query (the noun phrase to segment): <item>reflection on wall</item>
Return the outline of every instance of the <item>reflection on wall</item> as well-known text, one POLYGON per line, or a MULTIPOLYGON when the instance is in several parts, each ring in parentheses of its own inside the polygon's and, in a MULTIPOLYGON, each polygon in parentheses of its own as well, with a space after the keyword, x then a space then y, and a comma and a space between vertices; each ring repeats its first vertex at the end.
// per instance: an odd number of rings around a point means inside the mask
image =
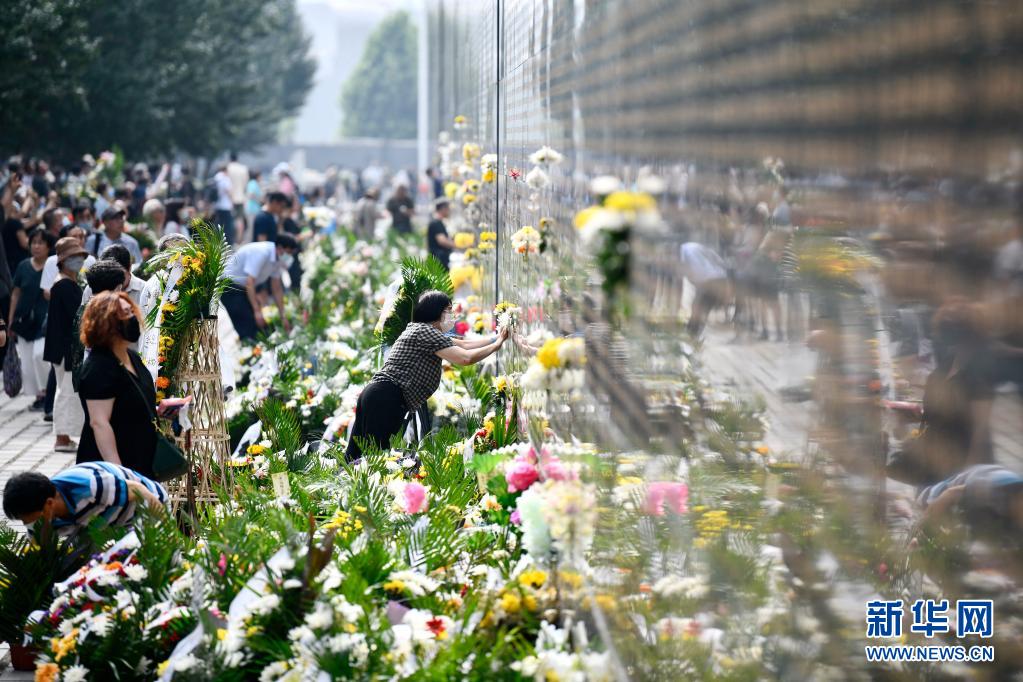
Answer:
MULTIPOLYGON (((736 442, 777 455, 779 468, 756 480, 767 497, 798 487, 802 512, 838 520, 818 536, 835 542, 814 555, 805 536, 782 542, 788 566, 805 581, 822 574, 822 554, 851 578, 833 604, 809 595, 810 613, 833 640, 818 647, 840 668, 848 639, 827 614, 842 612, 861 627, 864 597, 904 587, 904 596, 921 589, 906 558, 905 575, 893 576, 894 559, 916 536, 919 522, 898 511, 915 503, 913 485, 943 480, 984 462, 1023 472, 1023 410, 1017 393, 1023 379, 1023 247, 1020 243, 1019 181, 1023 167, 1023 7, 1013 2, 818 0, 611 0, 434 0, 429 11, 431 133, 440 140, 445 169, 456 178, 465 141, 496 155, 496 181, 481 192, 462 229, 497 232, 496 248, 481 257, 486 304, 509 299, 523 306, 528 329, 586 338, 586 398, 546 406, 555 429, 612 450, 660 453, 639 473, 649 478, 705 454, 739 459, 736 442), (543 253, 523 256, 512 239, 526 225, 537 230, 543 253), (926 462, 896 473, 892 460, 923 446, 926 462), (784 463, 798 462, 817 478, 788 481, 784 463), (754 412, 766 417, 766 435, 752 426, 754 412), (694 409, 712 425, 694 430, 694 409)), ((959 559, 963 544, 928 556, 927 579, 940 575, 942 594, 967 594, 978 582, 974 573, 1007 558, 997 541, 979 564, 959 559)), ((686 563, 687 538, 663 554, 662 575, 686 563)), ((795 680, 809 673, 797 666, 773 672, 795 680)), ((511 370, 526 369, 522 355, 510 361, 511 370)), ((650 527, 652 537, 675 530, 650 527)))

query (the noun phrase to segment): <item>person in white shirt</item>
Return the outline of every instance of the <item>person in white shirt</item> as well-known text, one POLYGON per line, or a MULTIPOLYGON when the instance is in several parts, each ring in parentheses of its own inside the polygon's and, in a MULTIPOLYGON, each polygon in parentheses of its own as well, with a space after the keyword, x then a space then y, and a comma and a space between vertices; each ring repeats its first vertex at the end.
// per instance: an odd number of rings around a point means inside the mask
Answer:
MULTIPOLYGON (((115 244, 106 248, 100 255, 100 260, 109 260, 118 263, 125 272, 125 284, 123 290, 135 303, 139 304, 146 286, 146 281, 132 274, 130 256, 123 244, 115 244)), ((93 295, 92 288, 87 285, 83 292, 82 305, 86 305, 93 295)), ((135 344, 132 349, 137 348, 135 344)))
MULTIPOLYGON (((59 271, 56 254, 47 258, 41 275, 40 286, 43 292, 43 296, 49 301, 50 291, 56 279, 59 271)), ((86 233, 83 228, 76 226, 67 231, 67 236, 77 239, 84 249, 86 239, 86 233)), ((82 270, 85 271, 95 263, 97 259, 90 254, 86 258, 82 270)))
POLYGON ((279 234, 274 242, 255 242, 244 245, 237 249, 227 265, 225 274, 234 283, 223 295, 221 300, 241 340, 253 339, 266 324, 255 288, 269 279, 271 291, 279 312, 285 331, 290 331, 290 326, 284 312, 284 299, 281 274, 289 269, 299 248, 297 241, 290 234, 279 234))
POLYGON ((223 232, 228 243, 233 245, 235 241, 234 211, 234 203, 232 197, 232 191, 233 185, 226 166, 221 166, 214 177, 214 181, 217 193, 217 197, 214 207, 214 222, 223 232))
POLYGON ((686 328, 693 334, 698 335, 702 330, 708 315, 714 308, 724 304, 727 300, 729 286, 727 268, 719 255, 708 247, 695 242, 686 242, 680 248, 681 271, 685 278, 694 285, 696 292, 692 307, 692 313, 686 328))
POLYGON ((114 244, 120 244, 127 249, 135 266, 143 261, 141 251, 137 241, 131 236, 124 233, 126 211, 121 206, 112 205, 102 212, 102 219, 104 227, 104 231, 88 238, 85 247, 88 254, 98 258, 108 247, 114 244))
POLYGON ((230 157, 230 161, 227 167, 227 173, 231 181, 231 197, 233 206, 234 216, 236 220, 244 220, 245 215, 244 212, 246 197, 246 187, 250 177, 248 167, 238 161, 238 157, 236 152, 231 152, 230 157))

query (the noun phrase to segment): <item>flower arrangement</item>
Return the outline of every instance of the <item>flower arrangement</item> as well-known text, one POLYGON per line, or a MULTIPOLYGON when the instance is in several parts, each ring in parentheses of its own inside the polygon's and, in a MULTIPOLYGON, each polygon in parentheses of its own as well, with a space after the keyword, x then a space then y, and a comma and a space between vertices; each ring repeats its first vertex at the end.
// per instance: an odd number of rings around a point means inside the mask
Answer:
POLYGON ((494 307, 494 315, 497 321, 498 329, 502 330, 506 328, 513 331, 518 325, 521 317, 522 311, 520 307, 511 303, 503 300, 494 307))
POLYGON ((453 121, 453 125, 454 129, 459 130, 464 130, 467 126, 467 117, 459 114, 454 117, 453 121))
MULTIPOLYGON (((496 246, 496 242, 497 236, 496 232, 485 230, 480 232, 478 248, 480 252, 493 250, 496 246)), ((486 224, 480 227, 486 228, 486 224)))
POLYGON ((555 165, 560 163, 563 159, 563 155, 547 145, 544 145, 529 156, 530 163, 537 165, 555 165))
POLYGON ((456 248, 463 250, 472 247, 475 243, 475 234, 468 232, 456 232, 453 237, 456 248))
POLYGON ((159 371, 157 381, 157 401, 173 393, 185 336, 195 321, 216 315, 221 295, 232 283, 224 274, 231 250, 218 227, 197 219, 190 225, 192 240, 184 244, 172 247, 150 260, 146 270, 152 273, 163 273, 162 303, 151 311, 147 325, 159 322, 158 351, 159 371), (169 284, 172 288, 170 292, 164 291, 169 284))
POLYGON ((584 341, 580 338, 554 338, 546 341, 531 361, 521 380, 522 387, 526 390, 543 390, 561 393, 565 393, 582 387, 585 380, 584 367, 586 359, 584 341))
POLYGON ((527 257, 538 253, 541 240, 540 234, 533 226, 527 225, 521 228, 511 235, 510 239, 513 250, 518 254, 527 257))

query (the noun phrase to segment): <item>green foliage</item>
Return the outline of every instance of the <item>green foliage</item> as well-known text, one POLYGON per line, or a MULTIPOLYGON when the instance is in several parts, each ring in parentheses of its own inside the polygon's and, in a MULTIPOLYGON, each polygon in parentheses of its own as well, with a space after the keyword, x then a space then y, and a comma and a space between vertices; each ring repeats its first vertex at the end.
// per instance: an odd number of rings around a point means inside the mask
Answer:
POLYGON ((392 345, 412 320, 413 311, 420 295, 429 290, 439 290, 453 296, 453 288, 447 271, 439 261, 431 255, 425 258, 407 257, 402 260, 402 274, 403 280, 392 312, 385 322, 378 338, 384 345, 392 345))
POLYGON ((417 32, 409 14, 403 10, 390 15, 381 22, 369 37, 358 65, 343 87, 341 97, 343 113, 342 135, 346 137, 373 137, 411 139, 417 135, 417 32))
POLYGON ((280 121, 297 113, 311 87, 315 68, 294 0, 179 0, 171 4, 154 0, 126 0, 116 3, 93 0, 56 0, 42 4, 16 0, 14 8, 5 6, 5 16, 12 18, 0 30, 0 145, 25 152, 68 159, 120 144, 131 159, 180 151, 194 155, 213 155, 230 148, 245 149, 275 139, 280 121))
POLYGON ((178 300, 173 310, 164 311, 155 307, 150 313, 146 325, 152 325, 159 315, 163 315, 161 326, 161 354, 164 358, 160 368, 160 376, 170 380, 169 393, 175 389, 177 371, 189 328, 197 321, 209 317, 215 305, 232 281, 224 275, 231 251, 220 229, 204 221, 196 219, 191 223, 192 240, 183 245, 171 248, 150 259, 148 269, 151 273, 166 269, 173 263, 180 263, 183 267, 183 272, 177 284, 178 300), (163 337, 168 337, 174 345, 163 346, 163 337))
POLYGON ((20 643, 22 639, 22 630, 28 616, 33 610, 46 608, 52 600, 52 585, 67 578, 87 561, 91 547, 87 537, 69 538, 60 538, 51 529, 43 528, 37 541, 19 533, 4 523, 0 522, 0 642, 20 643))

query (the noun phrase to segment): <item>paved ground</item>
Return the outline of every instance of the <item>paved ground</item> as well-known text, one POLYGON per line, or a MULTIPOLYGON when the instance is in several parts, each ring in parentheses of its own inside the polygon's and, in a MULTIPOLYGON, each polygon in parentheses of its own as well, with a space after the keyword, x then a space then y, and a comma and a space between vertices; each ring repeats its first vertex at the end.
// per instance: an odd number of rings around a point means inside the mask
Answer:
MULTIPOLYGON (((19 396, 12 399, 4 395, 0 399, 0 490, 13 474, 25 470, 36 470, 48 475, 54 474, 74 461, 74 454, 53 452, 54 438, 51 424, 44 421, 42 412, 32 412, 27 409, 32 401, 29 397, 19 396)), ((33 673, 16 673, 8 668, 6 644, 0 644, 0 680, 33 680, 33 673)))

